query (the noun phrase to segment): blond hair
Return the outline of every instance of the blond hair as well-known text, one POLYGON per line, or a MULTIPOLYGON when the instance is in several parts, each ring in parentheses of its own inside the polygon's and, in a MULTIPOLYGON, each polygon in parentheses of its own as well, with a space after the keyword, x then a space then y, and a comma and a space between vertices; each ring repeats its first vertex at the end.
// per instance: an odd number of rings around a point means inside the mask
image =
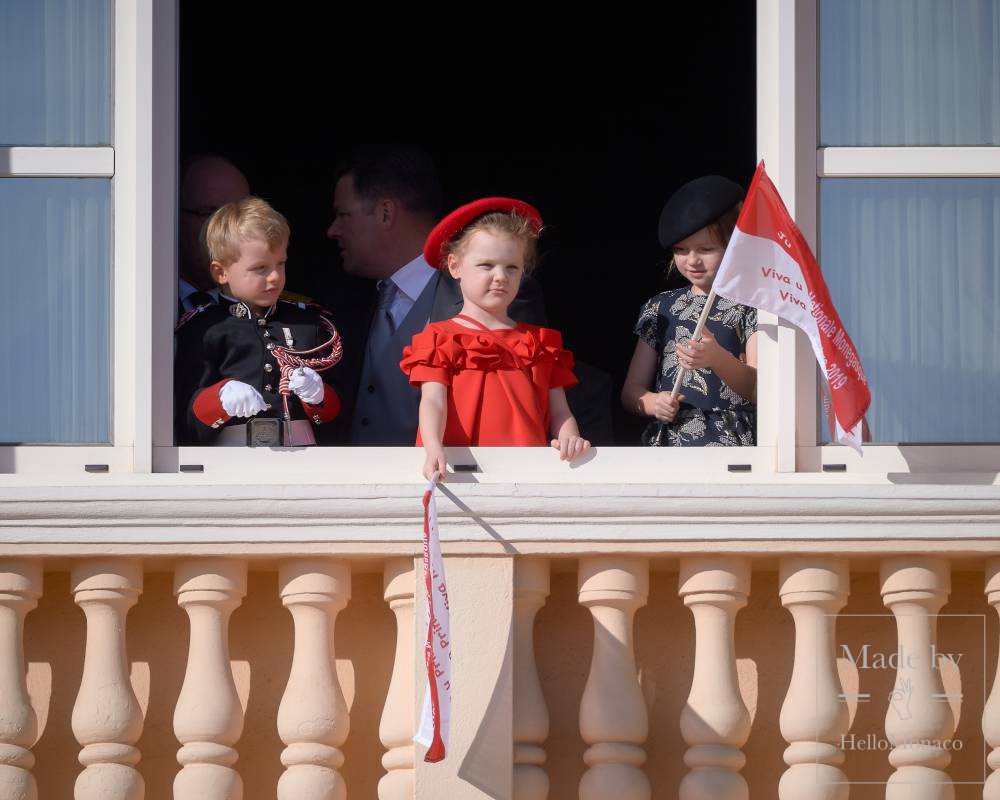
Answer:
POLYGON ((734 230, 740 213, 742 208, 742 200, 715 220, 707 225, 714 236, 724 247, 728 245, 729 241, 734 230))
POLYGON ((459 256, 473 234, 480 231, 506 234, 522 242, 524 246, 524 273, 529 273, 535 268, 537 260, 537 242, 541 231, 536 231, 534 222, 526 217, 514 211, 507 212, 495 211, 483 215, 477 218, 442 246, 445 264, 449 256, 459 256))
POLYGON ((223 205, 209 218, 205 230, 205 244, 211 261, 227 266, 239 260, 241 252, 241 242, 253 239, 264 241, 271 250, 288 243, 290 231, 286 218, 264 200, 256 197, 248 197, 223 205))

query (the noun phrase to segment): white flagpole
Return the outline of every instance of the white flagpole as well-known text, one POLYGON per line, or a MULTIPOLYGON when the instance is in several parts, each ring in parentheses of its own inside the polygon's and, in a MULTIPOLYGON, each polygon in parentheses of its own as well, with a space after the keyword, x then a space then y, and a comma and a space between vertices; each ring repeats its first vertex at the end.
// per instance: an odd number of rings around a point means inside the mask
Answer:
MULTIPOLYGON (((700 316, 693 334, 692 339, 699 342, 709 314, 716 298, 714 287, 707 296, 703 310, 700 316)), ((678 396, 680 388, 688 370, 678 368, 678 370, 671 394, 675 398, 678 396)))
MULTIPOLYGON (((692 339, 700 341, 702 333, 717 295, 713 287, 706 298, 705 305, 698 320, 692 339)), ((678 364, 678 369, 673 387, 671 391, 671 395, 674 399, 679 395, 680 388, 687 373, 687 370, 680 368, 678 364)), ((661 446, 666 423, 660 422, 656 437, 656 444, 661 446)))

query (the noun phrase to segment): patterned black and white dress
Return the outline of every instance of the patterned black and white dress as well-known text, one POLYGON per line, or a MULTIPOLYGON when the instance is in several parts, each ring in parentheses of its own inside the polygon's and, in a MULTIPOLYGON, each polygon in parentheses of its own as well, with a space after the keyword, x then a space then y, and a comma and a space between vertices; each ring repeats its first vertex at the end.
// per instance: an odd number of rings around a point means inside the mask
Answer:
MULTIPOLYGON (((642 434, 642 443, 651 446, 751 446, 755 444, 756 409, 754 405, 735 392, 708 367, 687 372, 681 391, 685 398, 674 421, 670 423, 652 421, 642 434)), ((672 390, 678 367, 676 347, 692 338, 707 296, 695 293, 688 287, 658 294, 645 303, 633 332, 659 355, 653 390, 657 392, 672 390)), ((717 297, 706 324, 718 343, 736 357, 745 353, 747 340, 757 329, 757 309, 717 297)))

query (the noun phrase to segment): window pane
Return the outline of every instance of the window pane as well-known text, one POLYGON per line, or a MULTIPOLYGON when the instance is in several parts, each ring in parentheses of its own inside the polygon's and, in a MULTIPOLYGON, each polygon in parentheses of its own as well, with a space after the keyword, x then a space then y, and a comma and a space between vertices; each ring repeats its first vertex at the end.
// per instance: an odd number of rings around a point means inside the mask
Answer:
POLYGON ((108 443, 110 438, 110 405, 111 189, 109 179, 5 179, 0 184, 0 330, 5 346, 0 349, 0 374, 8 379, 8 390, 0 393, 0 443, 108 443))
POLYGON ((828 179, 821 181, 821 262, 834 302, 859 352, 871 386, 873 400, 869 418, 875 442, 1000 442, 1000 219, 1000 180, 983 178, 937 179, 828 179))
POLYGON ((111 145, 112 0, 3 0, 0 4, 0 97, 3 101, 0 116, 0 145, 111 145))
POLYGON ((1000 145, 1000 4, 995 0, 821 0, 820 38, 821 142, 825 145, 1000 145))

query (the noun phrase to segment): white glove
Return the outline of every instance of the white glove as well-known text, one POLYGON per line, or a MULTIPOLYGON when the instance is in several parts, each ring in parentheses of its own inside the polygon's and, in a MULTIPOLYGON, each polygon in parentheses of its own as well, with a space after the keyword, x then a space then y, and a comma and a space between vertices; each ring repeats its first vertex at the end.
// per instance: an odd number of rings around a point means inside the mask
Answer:
POLYGON ((324 396, 324 387, 322 379, 316 371, 308 367, 299 367, 293 372, 288 385, 290 390, 296 394, 302 401, 310 405, 318 405, 322 403, 324 396))
POLYGON ((269 408, 262 396, 255 388, 246 383, 233 380, 226 383, 221 389, 219 394, 221 403, 226 413, 234 417, 251 417, 269 408))

